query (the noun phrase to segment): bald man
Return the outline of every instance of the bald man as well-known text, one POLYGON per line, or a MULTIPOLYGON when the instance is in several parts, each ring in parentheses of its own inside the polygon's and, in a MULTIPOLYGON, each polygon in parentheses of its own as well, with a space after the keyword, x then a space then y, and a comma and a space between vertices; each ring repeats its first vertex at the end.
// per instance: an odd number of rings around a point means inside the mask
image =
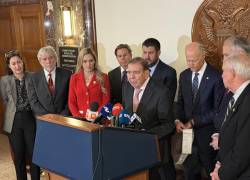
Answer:
POLYGON ((185 70, 180 74, 179 83, 178 99, 176 107, 176 131, 181 134, 183 129, 188 129, 192 128, 194 132, 194 140, 192 146, 192 153, 187 158, 184 163, 185 177, 188 180, 201 180, 201 167, 205 168, 207 175, 213 170, 215 158, 215 153, 211 147, 209 146, 210 138, 214 131, 213 118, 222 96, 224 92, 224 87, 220 73, 205 61, 205 52, 203 46, 195 41, 186 46, 185 52, 187 64, 189 68, 185 70))

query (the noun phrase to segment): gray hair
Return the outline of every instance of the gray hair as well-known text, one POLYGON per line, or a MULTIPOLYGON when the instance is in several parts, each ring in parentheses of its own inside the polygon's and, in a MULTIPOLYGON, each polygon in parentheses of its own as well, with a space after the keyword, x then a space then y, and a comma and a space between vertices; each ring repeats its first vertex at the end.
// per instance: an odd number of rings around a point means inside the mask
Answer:
POLYGON ((46 46, 41 48, 40 48, 37 55, 38 60, 40 61, 43 55, 46 54, 47 54, 55 58, 55 59, 58 63, 58 58, 57 54, 55 50, 52 46, 46 46))
POLYGON ((222 62, 227 64, 225 65, 236 73, 234 74, 236 74, 241 77, 248 80, 250 79, 250 57, 245 54, 242 54, 238 55, 234 55, 226 60, 222 62))
POLYGON ((244 53, 248 56, 250 57, 250 45, 247 39, 243 37, 236 35, 238 36, 231 36, 224 41, 224 45, 225 44, 227 43, 232 45, 234 49, 235 52, 233 53, 241 52, 239 53, 244 53))

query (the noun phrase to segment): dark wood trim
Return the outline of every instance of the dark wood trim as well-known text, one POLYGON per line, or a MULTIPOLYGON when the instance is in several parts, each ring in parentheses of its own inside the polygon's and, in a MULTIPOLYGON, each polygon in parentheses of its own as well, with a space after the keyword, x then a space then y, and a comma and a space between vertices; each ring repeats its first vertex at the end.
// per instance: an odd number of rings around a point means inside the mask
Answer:
POLYGON ((92 48, 96 53, 97 55, 97 45, 96 28, 95 10, 95 7, 94 0, 84 0, 83 7, 83 18, 85 34, 85 39, 84 46, 90 48, 92 48))
POLYGON ((90 132, 96 131, 102 127, 98 125, 86 122, 79 120, 77 120, 73 118, 65 117, 60 115, 54 114, 45 114, 47 115, 37 116, 38 121, 39 120, 41 120, 57 124, 64 126, 70 127, 81 130, 81 131, 85 131, 90 132))

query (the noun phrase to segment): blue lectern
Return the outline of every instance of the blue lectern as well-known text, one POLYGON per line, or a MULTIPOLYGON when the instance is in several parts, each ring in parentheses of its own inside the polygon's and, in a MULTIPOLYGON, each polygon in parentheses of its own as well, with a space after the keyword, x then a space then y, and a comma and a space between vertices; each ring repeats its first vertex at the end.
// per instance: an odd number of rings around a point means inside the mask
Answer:
POLYGON ((71 179, 80 180, 87 180, 118 179, 149 168, 160 162, 160 158, 157 138, 156 135, 134 130, 118 128, 105 127, 71 118, 64 117, 59 115, 49 114, 37 117, 37 130, 33 158, 33 162, 43 168, 49 171, 71 179))

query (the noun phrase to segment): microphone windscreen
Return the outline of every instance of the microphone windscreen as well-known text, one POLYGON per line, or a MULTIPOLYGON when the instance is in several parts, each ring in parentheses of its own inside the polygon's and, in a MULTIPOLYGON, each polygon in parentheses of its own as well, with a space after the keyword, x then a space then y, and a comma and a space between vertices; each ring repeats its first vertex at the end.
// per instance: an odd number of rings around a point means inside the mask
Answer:
POLYGON ((123 108, 122 104, 118 103, 114 104, 112 111, 113 116, 118 116, 123 108))
POLYGON ((90 105, 90 110, 94 112, 98 111, 99 106, 97 102, 91 102, 90 105))
POLYGON ((107 119, 111 118, 112 114, 111 115, 112 111, 112 107, 113 107, 111 103, 108 103, 102 107, 100 111, 100 114, 106 118, 109 118, 107 119))
POLYGON ((119 120, 119 126, 122 125, 129 125, 130 123, 130 116, 127 110, 123 109, 120 114, 119 117, 118 122, 119 120))

